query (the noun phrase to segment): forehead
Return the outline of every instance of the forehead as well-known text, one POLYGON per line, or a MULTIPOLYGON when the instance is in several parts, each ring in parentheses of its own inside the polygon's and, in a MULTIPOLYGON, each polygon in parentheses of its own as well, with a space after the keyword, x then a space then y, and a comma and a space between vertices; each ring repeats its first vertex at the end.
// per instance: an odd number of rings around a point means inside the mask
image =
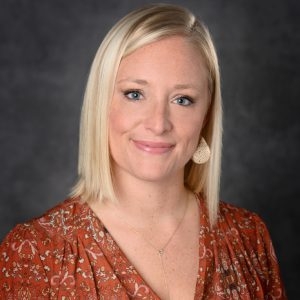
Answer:
POLYGON ((117 81, 122 79, 122 77, 133 76, 139 78, 140 76, 145 77, 157 76, 162 77, 166 76, 172 79, 194 81, 198 82, 206 79, 206 74, 207 72, 203 58, 199 50, 192 43, 182 36, 175 36, 162 39, 143 46, 134 51, 122 59, 117 74, 117 81))

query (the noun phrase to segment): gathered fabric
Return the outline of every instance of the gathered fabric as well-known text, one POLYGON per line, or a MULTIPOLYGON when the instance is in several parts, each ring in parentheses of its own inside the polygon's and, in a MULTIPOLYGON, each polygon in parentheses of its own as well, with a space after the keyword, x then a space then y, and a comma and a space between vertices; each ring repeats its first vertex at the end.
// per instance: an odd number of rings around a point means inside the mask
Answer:
MULTIPOLYGON (((0 299, 88 299, 92 300, 101 299, 105 300, 140 299, 160 299, 134 267, 134 262, 130 262, 99 219, 86 203, 82 203, 77 199, 68 199, 40 217, 24 224, 17 225, 7 236, 1 244, 0 249, 0 299)), ((221 202, 216 226, 211 230, 205 203, 199 196, 200 208, 199 255, 199 263, 195 294, 195 299, 287 299, 281 279, 277 260, 267 228, 261 219, 255 214, 243 209, 221 202)))

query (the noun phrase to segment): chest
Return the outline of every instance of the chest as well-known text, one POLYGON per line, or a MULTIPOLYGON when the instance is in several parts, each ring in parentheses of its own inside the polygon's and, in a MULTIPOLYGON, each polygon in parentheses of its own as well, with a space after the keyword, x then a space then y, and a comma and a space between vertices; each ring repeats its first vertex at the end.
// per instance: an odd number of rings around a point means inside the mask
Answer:
POLYGON ((169 236, 164 236, 159 234, 151 239, 147 239, 134 232, 129 232, 125 235, 116 233, 114 237, 124 254, 140 275, 148 286, 162 299, 194 299, 195 289, 199 266, 199 237, 197 227, 190 227, 186 224, 168 241, 169 236))

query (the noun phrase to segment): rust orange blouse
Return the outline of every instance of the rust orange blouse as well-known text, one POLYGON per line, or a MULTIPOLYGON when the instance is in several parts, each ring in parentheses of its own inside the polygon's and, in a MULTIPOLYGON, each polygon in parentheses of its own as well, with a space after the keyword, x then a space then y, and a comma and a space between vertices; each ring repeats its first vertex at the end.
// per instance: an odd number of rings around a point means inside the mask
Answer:
MULTIPOLYGON (((74 199, 68 199, 42 216, 29 222, 15 227, 0 245, 0 299, 117 299, 159 299, 135 269, 118 246, 109 233, 87 204, 82 204, 74 199)), ((217 227, 210 231, 204 201, 200 202, 199 263, 197 282, 194 299, 286 299, 283 286, 280 278, 278 264, 267 229, 264 224, 258 216, 243 209, 221 202, 217 227)))

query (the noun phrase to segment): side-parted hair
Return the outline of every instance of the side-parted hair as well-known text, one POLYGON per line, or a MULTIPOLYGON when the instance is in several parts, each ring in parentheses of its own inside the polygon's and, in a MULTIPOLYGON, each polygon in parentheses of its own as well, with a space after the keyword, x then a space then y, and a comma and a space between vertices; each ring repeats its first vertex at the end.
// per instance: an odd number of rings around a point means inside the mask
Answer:
POLYGON ((82 110, 80 132, 79 159, 78 168, 79 178, 71 193, 72 197, 80 197, 82 201, 105 200, 117 201, 114 189, 108 138, 109 111, 117 72, 122 59, 139 48, 155 41, 174 36, 182 36, 199 50, 199 55, 202 55, 207 68, 208 86, 210 93, 210 106, 207 113, 206 121, 201 133, 209 145, 211 153, 210 160, 206 163, 198 166, 191 159, 185 167, 184 179, 186 187, 195 192, 200 192, 206 201, 211 225, 215 223, 217 217, 219 202, 220 173, 222 138, 222 110, 220 86, 220 77, 217 56, 211 37, 206 27, 189 11, 183 7, 167 4, 154 4, 131 12, 117 23, 107 34, 99 48, 92 64, 86 88, 82 110))

